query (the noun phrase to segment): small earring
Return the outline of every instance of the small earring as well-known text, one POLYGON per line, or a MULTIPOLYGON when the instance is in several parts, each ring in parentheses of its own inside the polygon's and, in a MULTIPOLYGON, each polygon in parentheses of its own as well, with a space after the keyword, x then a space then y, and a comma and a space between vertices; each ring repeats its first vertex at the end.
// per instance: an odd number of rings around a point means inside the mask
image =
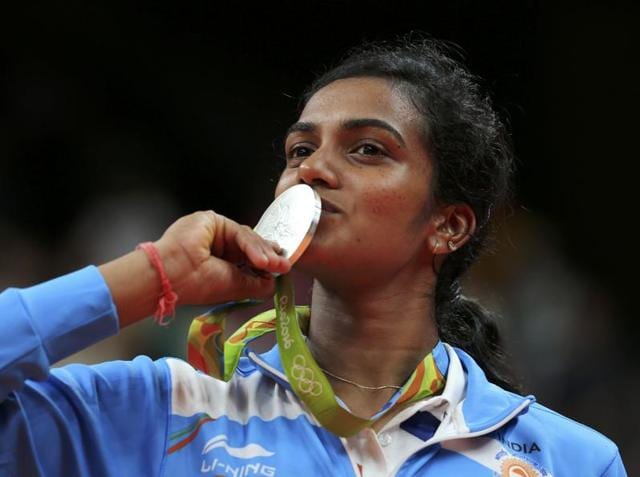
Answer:
POLYGON ((437 277, 440 271, 436 269, 436 256, 438 252, 438 250, 440 246, 440 241, 436 240, 433 246, 432 257, 432 269, 435 276, 437 277))
POLYGON ((447 242, 448 247, 450 251, 454 251, 456 250, 456 246, 452 239, 447 242))

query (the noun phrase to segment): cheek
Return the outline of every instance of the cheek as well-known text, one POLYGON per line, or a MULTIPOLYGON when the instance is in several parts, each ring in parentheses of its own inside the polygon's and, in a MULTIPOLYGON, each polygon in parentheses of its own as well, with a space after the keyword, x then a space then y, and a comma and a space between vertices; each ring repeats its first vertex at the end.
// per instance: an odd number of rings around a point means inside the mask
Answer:
POLYGON ((298 184, 298 180, 296 174, 291 170, 285 170, 281 175, 276 186, 275 191, 275 197, 279 196, 283 192, 294 185, 298 184))
POLYGON ((363 199, 362 206, 366 208, 367 212, 375 218, 381 218, 388 217, 400 220, 409 210, 410 202, 410 198, 405 192, 392 189, 379 189, 374 191, 370 191, 363 194, 363 199))
POLYGON ((383 220, 393 220, 400 225, 402 221, 409 222, 414 221, 417 214, 424 209, 427 198, 428 181, 427 172, 421 163, 418 168, 413 164, 401 164, 397 167, 377 171, 376 176, 365 182, 360 182, 359 187, 354 184, 360 191, 361 204, 369 218, 383 220))

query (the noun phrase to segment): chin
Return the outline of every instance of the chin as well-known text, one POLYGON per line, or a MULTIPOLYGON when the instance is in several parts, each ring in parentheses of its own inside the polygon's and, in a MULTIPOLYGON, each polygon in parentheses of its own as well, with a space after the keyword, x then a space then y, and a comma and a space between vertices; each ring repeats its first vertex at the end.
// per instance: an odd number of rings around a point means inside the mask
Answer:
POLYGON ((294 266, 295 270, 303 273, 307 275, 314 275, 314 270, 315 270, 322 265, 323 261, 312 252, 314 251, 308 249, 297 261, 294 266))
POLYGON ((294 267, 296 271, 320 281, 330 283, 336 280, 340 281, 344 278, 349 280, 348 276, 361 267, 361 266, 345 260, 344 257, 349 257, 348 254, 342 251, 333 251, 329 253, 324 252, 320 247, 311 247, 304 253, 296 263, 294 267))
POLYGON ((320 249, 312 244, 298 260, 294 266, 295 270, 307 275, 314 277, 328 273, 339 273, 335 263, 332 263, 334 257, 325 253, 322 253, 320 249))

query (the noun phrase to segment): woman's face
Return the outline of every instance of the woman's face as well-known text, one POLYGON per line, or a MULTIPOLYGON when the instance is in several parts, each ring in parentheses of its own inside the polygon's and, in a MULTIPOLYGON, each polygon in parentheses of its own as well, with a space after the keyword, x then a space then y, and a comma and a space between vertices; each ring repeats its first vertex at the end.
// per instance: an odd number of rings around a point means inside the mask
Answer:
POLYGON ((276 196, 295 184, 306 183, 316 189, 323 201, 323 210, 316 234, 311 244, 296 266, 321 280, 339 276, 354 284, 393 277, 399 272, 430 264, 427 239, 433 227, 430 223, 432 164, 424 145, 423 126, 418 113, 402 92, 383 79, 366 77, 338 80, 321 89, 309 100, 298 121, 288 131, 285 145, 286 165, 276 189, 276 196))

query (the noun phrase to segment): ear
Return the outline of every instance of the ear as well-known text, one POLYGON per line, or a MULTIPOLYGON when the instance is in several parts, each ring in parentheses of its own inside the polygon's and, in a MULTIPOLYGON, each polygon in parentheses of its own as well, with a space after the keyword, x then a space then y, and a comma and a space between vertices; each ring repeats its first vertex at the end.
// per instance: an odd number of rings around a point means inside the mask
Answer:
POLYGON ((443 206, 439 211, 434 214, 434 230, 429 239, 429 243, 433 254, 444 254, 453 252, 463 246, 471 237, 474 233, 476 228, 476 217, 471 207, 464 203, 443 206))

